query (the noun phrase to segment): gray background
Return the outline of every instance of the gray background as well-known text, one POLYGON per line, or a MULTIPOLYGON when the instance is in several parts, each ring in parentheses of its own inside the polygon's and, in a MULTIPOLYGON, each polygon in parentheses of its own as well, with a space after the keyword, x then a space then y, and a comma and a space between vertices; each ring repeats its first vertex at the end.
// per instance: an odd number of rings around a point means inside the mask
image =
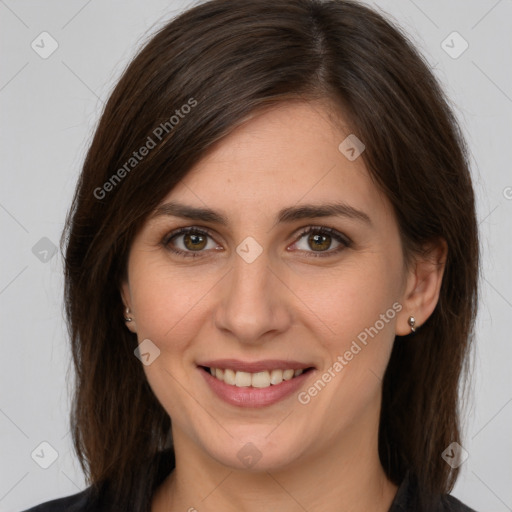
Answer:
MULTIPOLYGON (((138 48, 156 29, 191 3, 171 0, 50 1, 0 0, 0 35, 3 51, 0 56, 1 160, 0 219, 2 234, 0 280, 1 344, 0 375, 0 511, 17 511, 46 500, 75 493, 86 486, 72 449, 68 426, 69 396, 74 375, 67 374, 70 355, 63 317, 61 255, 52 255, 52 246, 58 244, 66 213, 83 158, 102 107, 118 76, 138 48), (39 52, 50 50, 50 40, 38 36, 45 30, 57 41, 58 49, 45 60, 30 46, 34 40, 39 52), (41 442, 49 443, 59 456, 46 470, 40 466, 52 462, 52 450, 41 442)), ((428 59, 452 100, 471 149, 483 254, 481 303, 478 321, 473 382, 466 412, 464 448, 469 454, 453 494, 479 511, 512 511, 512 381, 509 321, 512 315, 512 278, 510 248, 512 201, 511 149, 512 117, 511 28, 512 0, 451 1, 387 0, 376 3, 406 30, 428 59), (464 40, 450 34, 456 30, 470 47, 456 59, 452 57, 463 49, 464 40)))

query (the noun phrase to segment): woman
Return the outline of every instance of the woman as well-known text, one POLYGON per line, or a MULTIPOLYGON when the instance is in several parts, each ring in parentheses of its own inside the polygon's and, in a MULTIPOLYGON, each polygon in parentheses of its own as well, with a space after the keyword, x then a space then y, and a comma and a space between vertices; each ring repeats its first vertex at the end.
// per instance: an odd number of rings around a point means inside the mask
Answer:
POLYGON ((77 381, 72 413, 74 446, 90 485, 84 492, 37 506, 31 511, 64 510, 176 511, 258 510, 311 511, 471 511, 450 495, 461 463, 457 396, 472 336, 477 303, 478 241, 473 192, 465 143, 443 93, 424 61, 400 31, 369 8, 346 0, 213 0, 190 9, 161 29, 130 64, 109 99, 86 158, 69 216, 65 236, 66 305, 77 381))

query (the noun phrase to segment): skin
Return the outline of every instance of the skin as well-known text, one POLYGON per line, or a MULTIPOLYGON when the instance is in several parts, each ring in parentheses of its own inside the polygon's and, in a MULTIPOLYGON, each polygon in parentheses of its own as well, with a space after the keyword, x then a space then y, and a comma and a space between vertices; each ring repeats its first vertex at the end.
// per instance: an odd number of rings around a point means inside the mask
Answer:
MULTIPOLYGON (((289 102, 258 113, 221 140, 164 199, 223 212, 229 226, 168 216, 149 218, 134 240, 128 260, 128 277, 120 292, 133 320, 126 325, 142 340, 149 339, 160 349, 160 356, 143 369, 155 394, 172 419, 177 467, 155 492, 151 512, 182 510, 215 511, 260 511, 270 504, 279 511, 388 511, 398 488, 388 480, 379 461, 377 436, 381 399, 381 380, 389 359, 395 335, 409 335, 408 316, 413 315, 418 326, 426 321, 438 301, 446 251, 444 243, 430 247, 433 261, 416 259, 410 267, 405 266, 399 230, 391 205, 369 177, 362 157, 350 162, 337 148, 350 132, 350 128, 331 119, 327 105, 316 102, 289 102), (276 404, 257 409, 240 408, 221 401, 208 387, 196 364, 207 359, 232 358, 244 360, 291 359, 315 365, 304 385, 305 391, 327 371, 364 329, 374 325, 396 302, 402 307, 308 404, 300 404, 295 393, 276 404), (340 200, 368 214, 371 224, 353 218, 327 217, 276 224, 275 217, 280 209, 307 203, 321 204, 340 200), (161 240, 176 228, 194 226, 211 231, 197 257, 181 257, 165 247, 161 240), (299 230, 310 226, 328 226, 349 237, 352 243, 347 247, 328 235, 322 252, 299 230), (247 263, 235 250, 247 236, 254 238, 264 251, 251 263, 247 263), (255 466, 245 467, 236 455, 250 441, 262 456, 255 466)), ((194 247, 182 234, 169 244, 192 254, 194 247)))

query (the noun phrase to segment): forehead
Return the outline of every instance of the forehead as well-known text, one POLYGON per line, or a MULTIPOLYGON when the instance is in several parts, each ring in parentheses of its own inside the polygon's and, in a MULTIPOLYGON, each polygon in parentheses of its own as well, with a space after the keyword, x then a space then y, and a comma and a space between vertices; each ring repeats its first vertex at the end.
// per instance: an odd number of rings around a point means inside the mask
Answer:
POLYGON ((249 212, 258 212, 263 216, 273 215, 292 205, 343 202, 356 209, 367 211, 369 215, 379 215, 380 210, 390 208, 382 194, 371 180, 362 158, 349 159, 340 148, 351 134, 350 129, 340 116, 337 122, 325 103, 305 102, 289 102, 255 114, 220 141, 195 165, 183 179, 166 197, 162 203, 166 203, 177 199, 188 204, 224 212, 228 217, 234 215, 241 219, 249 212))

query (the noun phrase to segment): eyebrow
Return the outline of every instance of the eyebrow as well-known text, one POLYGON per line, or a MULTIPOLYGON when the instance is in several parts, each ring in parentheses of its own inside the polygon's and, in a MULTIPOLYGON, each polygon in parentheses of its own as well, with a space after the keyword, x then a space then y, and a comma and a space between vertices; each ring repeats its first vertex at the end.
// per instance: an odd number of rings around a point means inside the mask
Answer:
MULTIPOLYGON (((364 222, 371 226, 372 222, 369 216, 364 212, 342 202, 334 202, 336 203, 313 204, 309 204, 287 207, 279 211, 277 218, 277 223, 290 223, 297 220, 336 216, 344 217, 364 222)), ((226 227, 229 223, 226 216, 220 212, 207 208, 190 206, 175 201, 171 201, 157 207, 151 217, 153 218, 161 216, 172 216, 199 221, 215 223, 226 227)))

